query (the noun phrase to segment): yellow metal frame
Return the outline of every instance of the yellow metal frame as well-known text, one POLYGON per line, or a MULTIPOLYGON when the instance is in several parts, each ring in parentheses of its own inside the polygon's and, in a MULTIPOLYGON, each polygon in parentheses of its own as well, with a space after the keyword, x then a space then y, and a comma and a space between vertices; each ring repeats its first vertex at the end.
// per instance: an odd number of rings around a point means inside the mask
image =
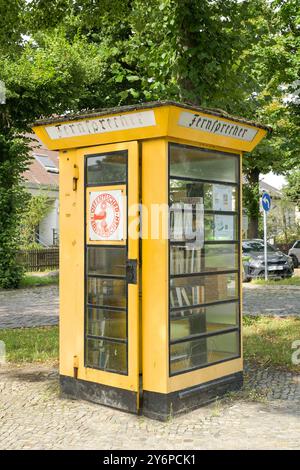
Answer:
MULTIPOLYGON (((143 359, 143 390, 168 393, 168 356, 169 352, 168 339, 168 239, 162 239, 162 227, 160 227, 160 239, 142 238, 142 313, 143 359)), ((168 202, 168 158, 167 139, 158 139, 154 141, 146 141, 142 143, 142 194, 143 208, 148 211, 149 225, 151 225, 151 204, 157 204, 166 206, 168 202)))
MULTIPOLYGON (((160 240, 142 239, 142 246, 143 259, 142 280, 143 291, 142 302, 143 359, 143 390, 162 393, 170 393, 223 377, 241 371, 243 367, 243 361, 242 357, 174 376, 169 377, 169 315, 168 303, 169 293, 168 270, 168 240, 158 239, 160 240), (155 271, 155 276, 150 275, 155 271)), ((174 139, 158 139, 154 141, 145 141, 142 145, 142 201, 149 215, 151 203, 168 205, 168 144, 173 142, 192 145, 199 148, 208 148, 230 152, 239 156, 240 168, 242 164, 241 153, 211 145, 210 146, 200 143, 196 144, 186 140, 174 139), (160 171, 156 171, 159 165, 160 171)), ((241 188, 242 174, 240 170, 240 230, 242 225, 242 201, 241 188)), ((240 293, 242 290, 241 285, 241 268, 240 271, 240 293)), ((242 299, 240 299, 240 308, 242 308, 242 299)), ((242 260, 241 251, 239 260, 242 260)))
MULTIPOLYGON (((60 375, 74 376, 74 367, 78 367, 77 374, 78 379, 104 384, 137 392, 137 401, 139 386, 139 322, 138 285, 128 284, 128 376, 85 367, 84 362, 84 253, 85 250, 84 225, 79 221, 84 221, 84 196, 85 192, 84 181, 84 163, 86 155, 123 150, 128 150, 128 185, 127 189, 128 205, 137 205, 139 201, 138 142, 130 142, 126 143, 100 146, 83 149, 60 152, 60 224, 61 228, 60 253, 60 375), (75 164, 79 169, 79 177, 76 191, 72 191, 72 169, 75 164)), ((139 259, 139 240, 128 239, 128 258, 139 259)), ((97 241, 96 243, 87 243, 94 245, 104 245, 108 242, 97 241)), ((108 188, 101 185, 101 189, 108 188)), ((130 218, 135 216, 131 213, 130 218)), ((120 187, 120 185, 111 188, 120 187)))

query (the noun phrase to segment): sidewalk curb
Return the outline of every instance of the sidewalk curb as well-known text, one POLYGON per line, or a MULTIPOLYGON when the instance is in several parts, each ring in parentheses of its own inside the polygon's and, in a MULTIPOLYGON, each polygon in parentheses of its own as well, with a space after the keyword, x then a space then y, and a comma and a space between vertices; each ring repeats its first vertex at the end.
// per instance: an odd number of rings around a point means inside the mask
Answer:
POLYGON ((286 285, 277 285, 279 286, 273 285, 252 285, 247 283, 243 283, 242 285, 243 289, 248 290, 246 289, 253 290, 257 289, 272 290, 291 290, 300 291, 300 286, 286 285))

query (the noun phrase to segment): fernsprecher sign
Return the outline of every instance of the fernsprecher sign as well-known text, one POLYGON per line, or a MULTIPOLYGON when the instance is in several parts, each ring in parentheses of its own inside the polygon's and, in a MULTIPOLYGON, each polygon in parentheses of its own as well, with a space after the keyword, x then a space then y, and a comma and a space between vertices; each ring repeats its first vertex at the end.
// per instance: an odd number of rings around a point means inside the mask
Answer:
POLYGON ((153 110, 149 111, 146 111, 134 113, 118 115, 109 117, 103 117, 70 123, 57 124, 54 126, 46 126, 45 128, 49 136, 53 140, 95 134, 101 134, 110 132, 130 129, 147 127, 156 125, 155 115, 153 110))
POLYGON ((258 130, 238 124, 229 122, 218 118, 214 118, 193 113, 187 112, 181 112, 178 123, 178 125, 184 127, 222 136, 229 137, 244 141, 252 141, 257 134, 258 130))

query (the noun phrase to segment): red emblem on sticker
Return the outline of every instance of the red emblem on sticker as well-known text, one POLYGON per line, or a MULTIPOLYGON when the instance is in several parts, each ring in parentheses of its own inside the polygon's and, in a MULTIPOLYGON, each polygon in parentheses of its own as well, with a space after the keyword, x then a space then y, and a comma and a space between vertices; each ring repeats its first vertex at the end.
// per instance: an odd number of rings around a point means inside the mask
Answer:
POLYGON ((90 220, 92 229, 99 237, 104 238, 110 238, 116 231, 119 225, 120 221, 120 208, 118 202, 112 194, 106 193, 101 193, 96 197, 92 203, 90 211, 90 220))

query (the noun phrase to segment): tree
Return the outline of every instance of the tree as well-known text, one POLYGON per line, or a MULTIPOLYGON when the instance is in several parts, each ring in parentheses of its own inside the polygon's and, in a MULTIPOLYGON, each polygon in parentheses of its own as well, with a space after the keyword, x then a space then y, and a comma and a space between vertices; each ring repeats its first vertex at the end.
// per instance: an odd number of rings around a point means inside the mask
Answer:
POLYGON ((140 0, 125 1, 57 0, 50 2, 43 0, 12 0, 8 9, 5 0, 0 0, 0 78, 6 85, 6 103, 0 106, 0 233, 0 286, 7 287, 19 284, 21 272, 16 263, 20 226, 20 215, 26 200, 21 176, 28 163, 28 143, 23 135, 30 130, 29 123, 39 117, 87 108, 102 107, 153 99, 172 98, 190 99, 204 104, 213 101, 214 96, 221 95, 225 85, 229 82, 234 61, 238 54, 239 40, 236 36, 235 29, 237 1, 222 0, 198 2, 194 0, 150 0, 147 4, 140 0))
POLYGON ((26 194, 21 184, 22 180, 21 175, 26 167, 27 157, 27 149, 24 141, 17 136, 13 130, 7 129, 6 133, 0 132, 0 286, 5 288, 8 287, 17 287, 22 276, 22 268, 17 264, 16 257, 19 241, 19 223, 26 200, 26 194))
POLYGON ((299 207, 300 207, 300 169, 296 169, 288 174, 287 177, 287 184, 284 189, 285 194, 288 199, 294 203, 299 207))
POLYGON ((293 101, 287 102, 287 96, 296 91, 292 88, 299 73, 299 39, 297 35, 297 23, 299 19, 299 8, 297 0, 246 0, 242 1, 230 0, 158 0, 123 2, 115 21, 111 22, 112 12, 116 10, 116 3, 81 0, 68 3, 68 13, 64 20, 69 37, 83 31, 89 42, 97 44, 102 53, 104 64, 101 87, 93 88, 92 103, 85 99, 82 103, 83 107, 104 103, 99 89, 106 91, 104 105, 130 104, 135 102, 162 99, 175 99, 210 107, 222 108, 229 112, 273 126, 273 135, 260 144, 251 155, 246 155, 244 159, 244 171, 247 181, 244 191, 244 202, 249 218, 249 236, 258 237, 259 203, 259 176, 272 170, 279 173, 288 171, 299 157, 299 115, 293 101))
POLYGON ((262 29, 259 42, 251 47, 247 53, 249 58, 249 64, 245 64, 246 75, 254 78, 257 84, 255 92, 248 100, 249 105, 247 115, 273 127, 273 133, 257 147, 251 155, 246 155, 244 161, 244 170, 247 180, 247 185, 244 192, 244 202, 250 216, 249 231, 249 237, 257 237, 258 233, 259 207, 259 174, 271 171, 278 173, 286 173, 299 163, 299 146, 300 142, 299 123, 299 88, 296 83, 300 73, 299 40, 298 26, 300 17, 299 1, 293 0, 274 0, 264 5, 265 13, 259 20, 262 29))
MULTIPOLYGON (((70 44, 62 32, 58 31, 51 35, 36 33, 35 37, 27 40, 22 39, 23 27, 17 30, 18 24, 23 25, 21 20, 19 24, 17 19, 21 17, 20 8, 25 8, 23 2, 16 2, 15 16, 9 18, 15 29, 15 39, 13 45, 7 35, 1 37, 0 51, 6 51, 0 55, 0 79, 6 86, 6 102, 0 105, 0 287, 17 287, 22 276, 22 270, 17 261, 17 252, 19 244, 21 215, 26 207, 27 195, 24 188, 22 175, 29 163, 28 148, 28 140, 25 136, 26 132, 30 131, 30 123, 41 115, 49 115, 53 113, 61 113, 67 110, 77 110, 79 101, 78 96, 84 96, 86 88, 93 82, 97 81, 100 74, 99 67, 101 60, 95 47, 82 39, 76 39, 70 44)), ((0 2, 0 14, 5 11, 5 4, 0 2)))
POLYGON ((23 19, 23 12, 25 7, 26 1, 24 0, 9 0, 9 8, 6 0, 0 0, 0 54, 5 54, 9 50, 17 50, 21 46, 22 40, 22 34, 25 33, 25 29, 23 19))
MULTIPOLYGON (((269 238, 274 238, 275 242, 279 242, 287 244, 295 240, 296 233, 299 233, 300 226, 295 219, 295 205, 291 201, 284 193, 281 198, 275 198, 272 201, 272 206, 267 218, 267 232, 269 238)), ((263 231, 261 226, 261 235, 263 231)))
POLYGON ((11 0, 9 9, 5 0, 0 0, 0 79, 5 83, 7 94, 6 104, 0 106, 0 179, 4 184, 0 194, 0 249, 2 254, 0 264, 0 287, 17 281, 15 255, 18 237, 20 208, 24 204, 21 175, 28 162, 27 142, 23 136, 30 128, 29 123, 39 117, 85 109, 129 104, 157 99, 176 99, 211 107, 220 108, 274 125, 273 139, 260 145, 254 154, 245 158, 245 169, 249 180, 247 204, 253 235, 257 231, 258 211, 258 174, 275 167, 276 171, 287 171, 296 155, 295 133, 299 124, 299 111, 293 99, 287 104, 283 98, 296 92, 291 89, 299 75, 298 36, 299 7, 297 0, 154 0, 43 0, 11 0))
POLYGON ((50 4, 44 0, 35 0, 30 2, 28 15, 35 30, 51 32, 61 28, 69 42, 81 36, 90 44, 96 45, 102 60, 102 69, 99 78, 99 86, 93 87, 94 95, 84 96, 81 102, 82 107, 104 105, 118 105, 158 99, 177 99, 212 107, 224 107, 228 112, 240 110, 244 97, 253 90, 252 80, 245 76, 245 72, 241 64, 246 51, 253 42, 258 42, 260 30, 253 21, 257 10, 261 10, 266 0, 254 0, 241 2, 237 0, 152 0, 146 2, 142 0, 121 1, 115 0, 56 0, 50 4), (99 90, 105 90, 106 96, 100 95, 99 90), (88 101, 93 96, 93 102, 88 101))

